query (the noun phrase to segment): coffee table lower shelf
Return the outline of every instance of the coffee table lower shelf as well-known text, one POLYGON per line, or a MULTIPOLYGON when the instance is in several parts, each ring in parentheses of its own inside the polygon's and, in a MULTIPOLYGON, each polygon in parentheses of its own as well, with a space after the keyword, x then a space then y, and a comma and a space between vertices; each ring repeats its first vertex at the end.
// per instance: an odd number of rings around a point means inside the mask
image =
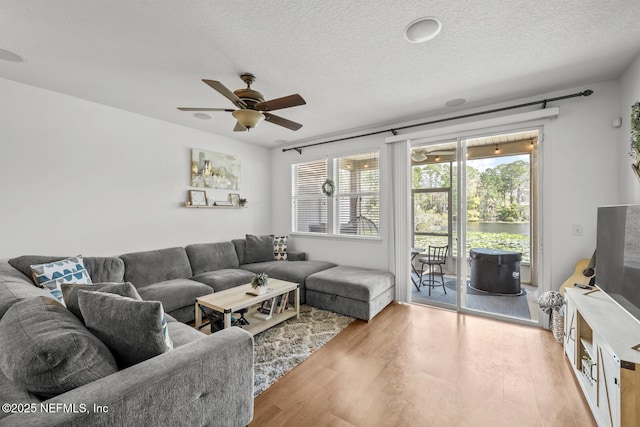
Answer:
POLYGON ((295 309, 291 309, 285 310, 281 313, 276 313, 266 320, 260 319, 253 316, 257 311, 257 306, 250 307, 248 313, 244 315, 250 324, 248 325, 240 325, 240 327, 255 335, 289 319, 298 315, 295 309))
POLYGON ((299 318, 299 284, 275 279, 269 279, 267 293, 255 296, 247 295, 252 289, 250 284, 243 285, 197 298, 195 305, 195 327, 199 330, 202 326, 202 306, 224 314, 224 328, 231 327, 231 314, 243 309, 249 309, 245 316, 250 325, 238 325, 253 335, 257 334, 292 317, 299 318), (293 308, 289 307, 281 312, 272 314, 267 320, 254 317, 260 304, 265 301, 291 292, 294 296, 293 301, 293 308))

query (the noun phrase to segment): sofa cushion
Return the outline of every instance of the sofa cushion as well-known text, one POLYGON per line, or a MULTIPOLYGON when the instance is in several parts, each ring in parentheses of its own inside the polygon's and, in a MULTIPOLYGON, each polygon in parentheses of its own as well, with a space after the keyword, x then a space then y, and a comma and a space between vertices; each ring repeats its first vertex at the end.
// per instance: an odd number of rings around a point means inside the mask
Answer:
POLYGON ((224 269, 231 269, 239 267, 239 261, 236 253, 234 244, 230 242, 220 242, 216 243, 194 244, 185 247, 191 266, 194 277, 195 276, 205 272, 224 269))
POLYGON ((34 286, 34 284, 30 276, 26 275, 19 270, 14 267, 10 265, 8 261, 0 261, 0 277, 5 278, 9 278, 14 279, 25 282, 29 285, 34 286))
POLYGON ((43 398, 52 397, 116 372, 117 368, 114 358, 108 349, 99 339, 88 331, 74 315, 55 300, 41 296, 21 301, 14 304, 0 321, 0 368, 9 379, 23 386, 31 392, 43 398))
POLYGON ((244 258, 246 249, 246 240, 244 239, 234 239, 231 241, 234 245, 239 262, 240 265, 245 264, 244 258))
POLYGON ((77 256, 53 262, 41 264, 31 265, 32 276, 35 283, 41 287, 49 290, 63 305, 64 303, 60 286, 64 283, 91 284, 92 282, 84 265, 82 256, 77 256))
POLYGON ((300 251, 295 251, 287 250, 287 260, 290 261, 303 261, 307 260, 307 256, 306 252, 300 251))
MULTIPOLYGON (((9 402, 13 404, 23 405, 38 404, 41 400, 31 393, 23 386, 10 380, 0 370, 0 402, 5 403, 9 402)), ((0 420, 11 414, 10 411, 1 410, 0 413, 0 420)), ((18 413, 17 408, 15 413, 18 413)))
POLYGON ((185 324, 177 322, 169 322, 168 325, 168 332, 171 339, 173 343, 173 347, 177 348, 189 343, 197 340, 207 336, 203 333, 185 324))
POLYGON ((186 279, 176 279, 157 283, 136 289, 143 300, 151 300, 162 301, 165 312, 172 312, 185 306, 189 306, 193 309, 197 297, 213 293, 211 287, 197 281, 186 279))
POLYGON ((315 260, 311 261, 290 261, 284 262, 276 261, 248 264, 241 266, 241 268, 257 274, 261 273, 265 273, 270 277, 282 280, 298 283, 304 283, 305 279, 311 274, 331 268, 336 266, 336 264, 324 261, 315 260))
POLYGON ((274 261, 274 235, 268 235, 258 236, 247 234, 246 237, 246 243, 244 261, 246 263, 253 263, 269 261, 274 261))
MULTIPOLYGON (((190 305, 170 311, 171 312, 167 311, 167 313, 178 321, 183 323, 187 323, 194 322, 195 318, 195 312, 194 305, 190 305)), ((168 320, 169 322, 169 317, 168 320)))
POLYGON ((195 276, 190 279, 206 284, 217 292, 240 285, 249 283, 254 274, 245 270, 235 268, 237 269, 225 269, 206 272, 195 276))
POLYGON ((285 236, 274 236, 274 256, 275 260, 280 261, 286 261, 288 258, 287 254, 288 236, 284 235, 285 236))
POLYGON ((110 293, 128 297, 133 299, 142 300, 142 299, 135 288, 131 283, 127 282, 125 283, 95 283, 91 285, 71 284, 62 284, 61 288, 66 307, 81 321, 84 323, 84 319, 81 313, 78 301, 78 290, 84 290, 92 292, 98 291, 106 293, 110 293))
POLYGON ((393 274, 387 271, 345 266, 339 266, 316 273, 309 276, 306 281, 306 289, 320 292, 332 295, 336 295, 360 301, 370 301, 387 290, 395 286, 395 282, 393 274))
MULTIPOLYGON (((124 278, 124 263, 119 257, 83 257, 84 264, 93 282, 122 282, 124 278)), ((8 260, 9 264, 28 277, 32 278, 30 266, 34 264, 43 264, 61 260, 69 257, 61 256, 25 255, 8 260)))
POLYGON ((112 352, 120 368, 128 367, 171 350, 173 346, 168 334, 166 317, 161 302, 157 301, 144 301, 102 292, 91 292, 84 290, 78 290, 78 303, 87 328, 99 338, 112 352))
POLYGON ((41 289, 19 279, 8 278, 0 278, 0 318, 2 318, 10 307, 16 303, 23 300, 39 296, 41 296, 56 300, 56 298, 47 290, 41 289))
POLYGON ((69 258, 68 256, 53 256, 31 255, 25 255, 10 259, 9 258, 8 262, 11 266, 18 270, 28 277, 33 281, 33 278, 31 269, 31 265, 40 264, 50 263, 56 261, 64 259, 69 258))
POLYGON ((191 266, 185 249, 181 247, 170 248, 125 254, 120 256, 125 265, 124 281, 130 282, 138 288, 143 286, 175 279, 186 279, 192 276, 191 266))
POLYGON ((116 283, 120 283, 124 281, 125 266, 123 260, 117 257, 84 257, 84 262, 88 272, 93 282, 98 283, 105 283, 109 282, 116 283))

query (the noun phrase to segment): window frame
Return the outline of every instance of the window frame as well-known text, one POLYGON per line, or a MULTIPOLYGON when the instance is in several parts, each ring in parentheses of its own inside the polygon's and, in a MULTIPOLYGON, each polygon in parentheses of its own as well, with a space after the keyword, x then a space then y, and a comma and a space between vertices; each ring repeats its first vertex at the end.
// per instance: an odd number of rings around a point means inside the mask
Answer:
POLYGON ((352 152, 325 156, 324 158, 309 159, 301 162, 291 163, 291 178, 292 190, 290 194, 291 208, 291 217, 289 225, 290 233, 292 235, 325 239, 368 240, 382 240, 382 185, 382 172, 381 168, 382 160, 382 155, 379 146, 371 149, 365 149, 352 152), (344 197, 350 195, 366 195, 377 194, 369 191, 358 193, 339 193, 336 165, 341 158, 360 156, 366 155, 372 155, 376 157, 378 162, 378 189, 377 193, 378 205, 378 214, 377 235, 340 234, 336 232, 336 205, 337 201, 340 196, 344 197), (301 164, 316 162, 326 160, 327 177, 333 180, 336 185, 336 190, 332 196, 327 198, 327 220, 325 232, 294 231, 294 223, 296 215, 296 211, 293 203, 296 197, 293 193, 293 186, 295 178, 293 174, 294 167, 301 164))

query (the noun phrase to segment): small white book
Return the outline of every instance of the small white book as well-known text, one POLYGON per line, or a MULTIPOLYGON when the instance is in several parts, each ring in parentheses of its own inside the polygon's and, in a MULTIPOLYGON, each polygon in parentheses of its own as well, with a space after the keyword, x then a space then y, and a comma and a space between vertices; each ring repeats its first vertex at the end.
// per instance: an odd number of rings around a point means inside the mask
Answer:
POLYGON ((257 312, 253 314, 253 317, 263 320, 268 320, 273 316, 270 314, 269 314, 257 312))

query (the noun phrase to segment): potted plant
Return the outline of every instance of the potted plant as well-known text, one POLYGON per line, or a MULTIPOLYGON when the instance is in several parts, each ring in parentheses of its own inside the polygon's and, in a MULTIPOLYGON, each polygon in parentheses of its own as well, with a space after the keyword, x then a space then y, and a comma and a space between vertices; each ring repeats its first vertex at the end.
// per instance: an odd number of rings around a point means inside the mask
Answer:
POLYGON ((268 274, 264 273, 252 276, 251 285, 253 289, 257 291, 256 293, 259 295, 265 294, 267 291, 268 274))
POLYGON ((240 207, 244 207, 246 205, 247 201, 247 199, 245 198, 240 198, 238 201, 238 203, 240 207))

